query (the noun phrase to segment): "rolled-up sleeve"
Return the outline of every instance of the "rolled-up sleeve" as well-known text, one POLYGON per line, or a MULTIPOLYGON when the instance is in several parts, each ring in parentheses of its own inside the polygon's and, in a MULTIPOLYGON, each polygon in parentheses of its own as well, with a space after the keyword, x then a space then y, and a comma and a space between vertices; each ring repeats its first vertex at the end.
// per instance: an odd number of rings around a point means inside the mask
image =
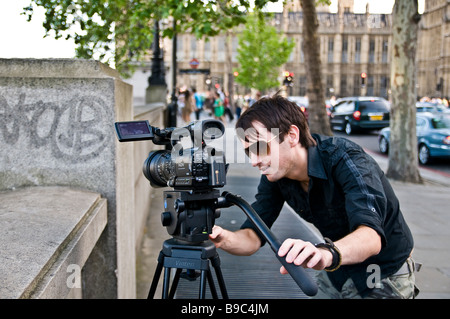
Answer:
MULTIPOLYGON (((268 227, 270 228, 273 224, 279 215, 283 205, 284 204, 284 200, 277 183, 273 183, 267 180, 266 176, 262 175, 260 181, 257 191, 256 200, 251 206, 261 218, 268 227)), ((261 241, 261 246, 265 244, 266 240, 260 233, 256 226, 248 219, 241 225, 240 229, 248 228, 253 229, 259 237, 261 241)))
POLYGON ((375 230, 380 236, 382 241, 382 245, 386 246, 386 237, 383 228, 384 221, 386 217, 387 207, 387 202, 380 175, 384 173, 374 163, 372 158, 362 151, 356 150, 350 150, 342 155, 335 168, 334 173, 335 180, 340 184, 345 196, 345 207, 350 229, 350 231, 354 231, 358 226, 363 225, 367 226, 375 230))

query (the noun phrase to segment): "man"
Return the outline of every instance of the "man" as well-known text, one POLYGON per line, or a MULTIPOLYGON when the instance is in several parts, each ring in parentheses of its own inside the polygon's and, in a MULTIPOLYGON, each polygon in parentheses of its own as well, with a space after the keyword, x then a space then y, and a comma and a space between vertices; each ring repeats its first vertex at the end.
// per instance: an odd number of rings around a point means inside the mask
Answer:
MULTIPOLYGON (((356 144, 346 139, 311 135, 304 115, 295 103, 277 95, 273 97, 260 99, 240 117, 236 125, 237 132, 245 132, 242 137, 245 150, 251 160, 252 165, 259 168, 262 174, 255 202, 251 205, 269 227, 274 223, 286 201, 301 217, 315 225, 326 239, 326 243, 315 244, 297 239, 286 239, 277 253, 288 262, 322 271, 318 276, 319 292, 317 298, 413 298, 417 293, 414 283, 414 265, 410 257, 413 247, 413 238, 399 208, 399 203, 388 181, 375 161, 356 144)), ((237 232, 231 232, 216 225, 210 237, 216 246, 236 255, 251 255, 264 244, 264 240, 250 222, 246 221, 237 232)), ((280 273, 287 274, 283 266, 280 273)))

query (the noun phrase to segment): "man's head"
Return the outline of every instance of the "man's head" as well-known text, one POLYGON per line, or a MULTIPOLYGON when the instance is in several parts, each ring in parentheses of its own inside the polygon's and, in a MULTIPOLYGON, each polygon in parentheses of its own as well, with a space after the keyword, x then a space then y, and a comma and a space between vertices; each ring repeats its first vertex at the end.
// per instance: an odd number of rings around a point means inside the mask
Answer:
POLYGON ((310 133, 307 121, 305 116, 296 103, 292 102, 278 94, 272 97, 264 97, 255 102, 239 119, 236 124, 236 129, 242 129, 246 131, 250 128, 254 128, 254 123, 257 122, 261 123, 268 131, 278 129, 280 134, 279 138, 280 142, 283 142, 285 136, 293 125, 297 126, 300 132, 299 141, 302 146, 306 148, 316 144, 310 133))
POLYGON ((306 117, 296 104, 281 96, 275 94, 275 96, 262 98, 253 104, 239 119, 236 124, 236 128, 238 135, 243 141, 247 153, 251 159, 253 166, 258 166, 263 173, 268 174, 277 171, 276 178, 277 179, 283 176, 288 176, 290 168, 298 162, 300 157, 304 158, 305 152, 307 148, 316 144, 310 133, 306 117), (302 157, 297 152, 303 150, 302 157))

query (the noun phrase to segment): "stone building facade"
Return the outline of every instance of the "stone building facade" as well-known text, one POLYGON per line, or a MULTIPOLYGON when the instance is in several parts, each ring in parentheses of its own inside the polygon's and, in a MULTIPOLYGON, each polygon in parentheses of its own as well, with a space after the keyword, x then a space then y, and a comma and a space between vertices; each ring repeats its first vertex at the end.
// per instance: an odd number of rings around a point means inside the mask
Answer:
MULTIPOLYGON (((337 13, 331 13, 327 6, 318 7, 317 12, 319 23, 320 52, 322 64, 323 79, 327 96, 366 95, 373 95, 388 96, 390 64, 389 51, 390 47, 392 18, 390 14, 357 14, 353 13, 353 0, 340 0, 337 13), (365 85, 361 85, 361 73, 366 73, 365 85)), ((231 34, 228 47, 227 38, 225 34, 213 38, 197 40, 192 34, 179 34, 177 41, 177 65, 178 69, 177 86, 196 87, 198 91, 205 91, 217 84, 226 90, 231 74, 230 70, 238 66, 237 58, 238 30, 231 34), (188 74, 191 68, 190 63, 194 58, 199 62, 198 68, 209 72, 193 74, 188 74), (227 56, 231 56, 232 68, 227 67, 227 56), (229 54, 225 53, 228 48, 229 54)), ((272 24, 283 31, 289 39, 295 40, 296 45, 284 69, 294 73, 294 83, 288 94, 293 95, 306 95, 306 71, 304 63, 302 28, 302 13, 299 1, 294 0, 288 5, 283 13, 276 13, 273 18, 272 24)), ((165 42, 165 62, 170 61, 171 53, 171 47, 170 42, 165 42)), ((235 84, 236 91, 243 94, 246 90, 235 84)), ((282 72, 280 72, 280 86, 282 82, 282 72)))
MULTIPOLYGON (((379 96, 389 98, 390 88, 390 73, 392 30, 392 14, 371 14, 368 5, 365 13, 353 13, 354 0, 339 0, 337 12, 332 13, 327 5, 316 8, 319 24, 320 53, 322 65, 322 79, 327 97, 356 95, 379 96), (364 72, 366 76, 363 85, 361 76, 364 72)), ((229 33, 229 37, 225 34, 207 39, 197 39, 192 34, 178 34, 177 39, 177 87, 194 87, 202 93, 219 85, 224 91, 228 91, 230 81, 233 81, 232 69, 238 67, 237 52, 239 28, 229 33), (199 72, 193 73, 191 65, 194 61, 199 72)), ((450 0, 425 0, 425 6, 419 26, 417 57, 417 96, 450 96, 450 0)), ((297 43, 288 61, 280 70, 280 87, 283 79, 282 71, 287 70, 295 74, 293 87, 289 89, 288 94, 302 96, 306 94, 306 69, 304 63, 302 27, 303 15, 299 0, 292 0, 282 13, 275 13, 271 23, 297 43)), ((171 88, 171 40, 164 39, 164 58, 167 68, 168 84, 171 88)), ((248 88, 244 88, 234 83, 235 92, 244 93, 249 92, 248 88)))
POLYGON ((420 22, 418 39, 417 59, 418 96, 450 97, 450 0, 426 0, 424 12, 420 22))

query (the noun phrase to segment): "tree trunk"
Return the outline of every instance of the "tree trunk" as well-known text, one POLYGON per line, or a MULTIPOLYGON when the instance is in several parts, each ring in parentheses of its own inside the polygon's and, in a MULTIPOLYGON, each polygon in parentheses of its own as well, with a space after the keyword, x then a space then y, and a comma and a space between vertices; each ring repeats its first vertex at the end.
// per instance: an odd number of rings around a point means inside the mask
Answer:
POLYGON ((307 78, 307 94, 309 102, 308 111, 308 119, 311 132, 331 136, 333 135, 331 130, 328 117, 326 111, 324 88, 322 84, 322 75, 319 45, 319 40, 317 30, 319 25, 316 12, 314 0, 301 0, 301 5, 303 9, 303 31, 305 63, 307 78))
POLYGON ((226 33, 225 47, 226 57, 225 69, 228 76, 228 78, 226 90, 228 95, 229 105, 233 115, 235 113, 234 100, 234 82, 232 58, 232 49, 231 32, 228 30, 226 33))
POLYGON ((418 14, 418 4, 417 0, 396 0, 393 11, 393 39, 392 43, 391 82, 392 102, 390 114, 390 127, 391 131, 390 138, 388 170, 386 175, 390 178, 407 182, 421 183, 422 181, 418 167, 418 156, 416 130, 416 63, 415 58, 417 42, 418 22, 420 18, 418 14))

